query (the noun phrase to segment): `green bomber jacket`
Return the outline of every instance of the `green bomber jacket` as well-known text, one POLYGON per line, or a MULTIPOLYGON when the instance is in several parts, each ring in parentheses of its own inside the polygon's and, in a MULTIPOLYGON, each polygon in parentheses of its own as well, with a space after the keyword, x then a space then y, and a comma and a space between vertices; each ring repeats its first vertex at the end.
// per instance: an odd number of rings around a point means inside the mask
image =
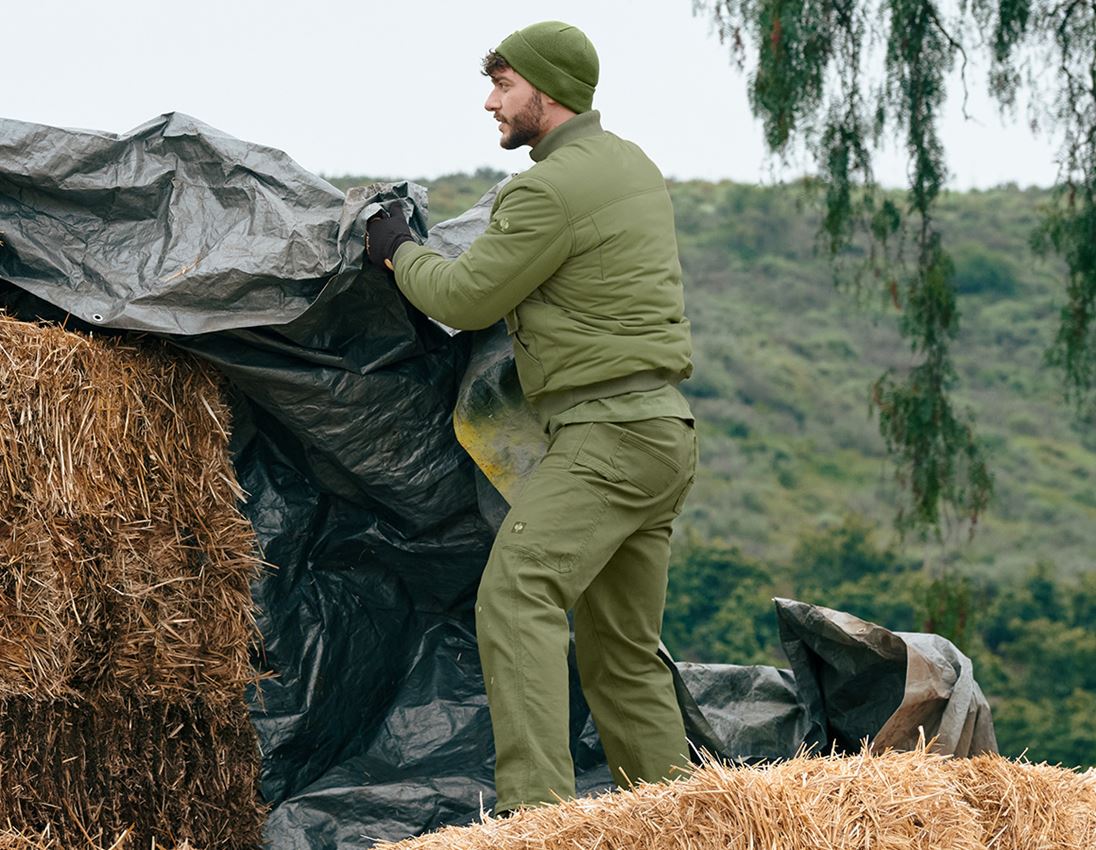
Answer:
POLYGON ((488 227, 457 259, 449 260, 408 241, 394 255, 396 284, 411 302, 426 314, 456 329, 481 329, 505 318, 512 339, 517 370, 524 394, 532 402, 548 395, 652 371, 665 374, 672 384, 692 373, 690 325, 684 314, 682 275, 678 257, 671 202, 662 174, 638 146, 602 130, 598 111, 584 112, 550 131, 530 152, 535 164, 503 186, 494 202, 488 227))

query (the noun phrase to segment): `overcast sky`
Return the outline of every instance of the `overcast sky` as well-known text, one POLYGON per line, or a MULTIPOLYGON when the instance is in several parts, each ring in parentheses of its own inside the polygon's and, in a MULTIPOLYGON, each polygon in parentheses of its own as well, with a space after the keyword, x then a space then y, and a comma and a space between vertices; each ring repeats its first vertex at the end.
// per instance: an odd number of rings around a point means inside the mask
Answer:
MULTIPOLYGON (((745 77, 734 70, 708 21, 693 17, 691 0, 354 0, 228 0, 60 2, 56 0, 0 0, 6 82, 0 92, 0 116, 55 125, 122 133, 163 112, 182 111, 235 136, 285 150, 307 170, 326 175, 357 174, 398 178, 430 177, 488 166, 511 172, 528 167, 527 150, 501 151, 496 124, 482 108, 489 87, 478 71, 480 57, 514 29, 544 18, 561 19, 585 29, 601 56, 601 81, 594 99, 606 128, 639 143, 670 177, 767 182, 804 173, 805 162, 780 171, 764 154, 760 126, 748 112, 745 77)), ((992 104, 975 96, 967 107, 975 121, 963 121, 958 102, 951 103, 944 131, 953 188, 987 187, 1009 181, 1048 186, 1054 179, 1053 150, 1048 140, 1035 138, 1022 122, 1003 124, 992 104)), ((902 184, 906 167, 893 151, 876 175, 887 185, 902 184)))

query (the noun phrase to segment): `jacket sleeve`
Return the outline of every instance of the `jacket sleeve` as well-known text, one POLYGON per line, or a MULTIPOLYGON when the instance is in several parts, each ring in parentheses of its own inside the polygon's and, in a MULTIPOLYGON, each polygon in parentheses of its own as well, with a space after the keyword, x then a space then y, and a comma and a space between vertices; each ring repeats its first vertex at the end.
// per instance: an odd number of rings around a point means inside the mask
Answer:
POLYGON ((533 180, 506 187, 493 211, 488 228, 456 259, 448 260, 425 248, 409 243, 400 246, 394 258, 396 284, 413 304, 428 315, 454 328, 472 330, 489 327, 513 309, 557 270, 572 251, 573 235, 566 209, 554 188, 542 181, 533 180))

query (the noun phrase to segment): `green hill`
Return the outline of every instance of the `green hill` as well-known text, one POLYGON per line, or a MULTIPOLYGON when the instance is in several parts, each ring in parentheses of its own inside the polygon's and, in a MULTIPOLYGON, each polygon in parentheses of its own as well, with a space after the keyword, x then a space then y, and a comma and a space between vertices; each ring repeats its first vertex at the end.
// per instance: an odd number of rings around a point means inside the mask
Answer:
MULTIPOLYGON (((839 523, 846 514, 862 515, 886 526, 895 514, 897 497, 875 422, 869 418, 868 386, 883 370, 907 368, 912 356, 896 330, 896 307, 873 290, 856 293, 836 291, 829 264, 814 251, 814 221, 797 207, 794 188, 762 189, 726 184, 688 184, 675 187, 680 242, 696 345, 696 378, 687 385, 705 438, 705 468, 687 518, 706 537, 719 536, 758 556, 787 557, 802 534, 839 523)), ((1057 375, 1042 369, 1042 354, 1052 339, 1061 287, 1059 270, 1034 261, 1026 245, 1042 193, 1003 189, 949 196, 941 206, 941 224, 956 259, 956 281, 961 292, 962 332, 954 347, 960 380, 956 397, 973 411, 996 478, 996 497, 972 540, 963 527, 952 528, 944 541, 918 550, 928 560, 1016 575, 1038 560, 1049 560, 1071 574, 1092 566, 1096 545, 1096 438, 1078 425, 1061 401, 1057 375)))

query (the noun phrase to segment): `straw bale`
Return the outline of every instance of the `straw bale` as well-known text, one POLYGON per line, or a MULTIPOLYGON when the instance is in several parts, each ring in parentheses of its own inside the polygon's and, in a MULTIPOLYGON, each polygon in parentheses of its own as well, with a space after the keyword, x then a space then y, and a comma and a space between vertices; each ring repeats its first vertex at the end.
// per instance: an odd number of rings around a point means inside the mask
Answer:
POLYGON ((141 847, 167 847, 186 841, 208 850, 259 846, 266 810, 259 802, 259 757, 254 730, 242 699, 230 706, 210 706, 198 700, 183 702, 132 697, 90 706, 82 700, 44 702, 26 697, 0 699, 0 822, 28 834, 45 830, 65 847, 86 846, 88 836, 128 836, 141 847))
MULTIPOLYGON (((66 845, 61 843, 47 829, 39 831, 20 831, 10 828, 0 828, 0 850, 135 850, 132 832, 128 831, 121 834, 112 840, 106 840, 101 836, 89 836, 78 842, 66 845)), ((198 850, 186 841, 172 847, 157 845, 163 850, 198 850)))
POLYGON ((254 676, 248 660, 257 635, 249 586, 258 569, 253 531, 236 506, 243 493, 235 481, 227 449, 230 417, 214 370, 158 341, 91 337, 0 316, 0 618, 0 696, 70 697, 74 694, 139 692, 150 696, 180 698, 199 691, 205 700, 231 701, 254 676))
POLYGON ((258 742, 244 703, 244 688, 256 680, 249 661, 257 636, 250 586, 259 566, 253 529, 236 507, 243 494, 235 481, 228 451, 229 414, 216 372, 196 360, 151 339, 95 338, 0 316, 0 823, 10 825, 7 841, 56 842, 56 848, 112 846, 116 835, 144 847, 190 842, 207 850, 258 846, 265 812, 258 799, 258 742))
POLYGON ((983 847, 977 829, 970 829, 975 811, 960 797, 942 758, 923 751, 874 755, 868 751, 852 757, 802 758, 759 768, 732 768, 712 763, 697 769, 690 778, 663 784, 643 784, 629 790, 519 812, 507 819, 488 819, 474 827, 452 828, 389 846, 407 850, 483 850, 487 848, 637 850, 652 850, 678 847, 699 850, 819 850, 865 848, 876 850, 976 850, 983 847))
POLYGON ((38 831, 19 831, 9 828, 0 830, 0 850, 63 850, 48 830, 38 831))
POLYGON ((953 766, 966 799, 980 814, 980 819, 988 837, 987 846, 997 850, 1030 850, 1034 848, 1061 848, 1065 850, 1091 850, 1096 847, 1096 769, 1081 773, 1046 764, 1034 764, 1024 761, 1011 761, 995 755, 985 755, 966 760, 956 760, 953 766))
POLYGON ((1016 763, 992 755, 971 760, 949 759, 922 747, 910 752, 861 753, 854 756, 802 757, 767 766, 734 768, 712 763, 696 769, 691 777, 671 783, 639 785, 633 789, 521 811, 506 819, 487 818, 472 826, 447 828, 425 836, 377 847, 392 850, 578 850, 671 850, 940 850, 1081 850, 1092 850, 1096 816, 1092 796, 1096 775, 1016 763), (1064 811, 1051 817, 1049 809, 1063 806, 1064 811))

